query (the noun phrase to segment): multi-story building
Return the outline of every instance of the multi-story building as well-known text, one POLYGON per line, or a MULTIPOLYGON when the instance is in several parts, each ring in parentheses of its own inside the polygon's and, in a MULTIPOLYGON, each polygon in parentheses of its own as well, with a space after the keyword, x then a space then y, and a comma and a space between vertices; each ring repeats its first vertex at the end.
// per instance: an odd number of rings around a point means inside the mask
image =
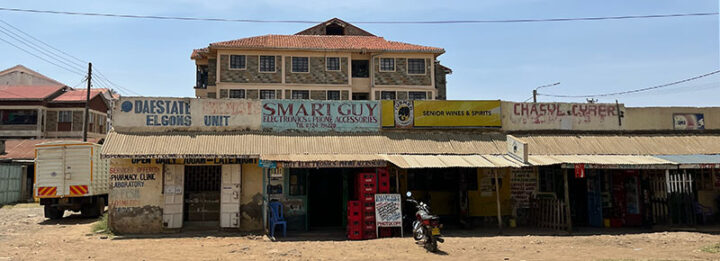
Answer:
POLYGON ((263 35, 222 42, 211 43, 208 47, 194 50, 191 56, 197 66, 196 96, 202 98, 290 99, 345 100, 414 99, 445 99, 445 74, 451 73, 450 69, 439 64, 437 57, 444 53, 444 49, 387 40, 339 19, 334 18, 292 35, 263 35))

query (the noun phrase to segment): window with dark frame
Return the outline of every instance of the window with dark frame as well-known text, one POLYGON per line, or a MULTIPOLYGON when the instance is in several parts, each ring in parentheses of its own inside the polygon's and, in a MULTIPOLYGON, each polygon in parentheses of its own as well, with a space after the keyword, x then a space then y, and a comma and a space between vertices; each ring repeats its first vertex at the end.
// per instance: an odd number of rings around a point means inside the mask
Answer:
POLYGON ((327 100, 340 100, 340 91, 327 91, 327 100))
POLYGON ((260 99, 275 99, 276 92, 274 91, 276 90, 260 90, 260 99))
POLYGON ((393 58, 380 58, 380 71, 395 71, 395 59, 393 58))
POLYGON ((71 122, 72 122, 72 111, 60 111, 58 117, 58 122, 66 123, 71 122))
POLYGON ((327 57, 326 60, 326 70, 331 71, 339 71, 340 69, 340 58, 338 57, 327 57))
POLYGON ((245 69, 246 67, 246 56, 244 55, 230 55, 230 69, 245 69))
POLYGON ((409 92, 409 96, 408 94, 410 100, 426 100, 427 98, 427 93, 425 92, 409 92))
POLYGON ((381 94, 381 99, 384 100, 395 100, 396 98, 396 92, 394 91, 382 91, 381 94))
POLYGON ((292 61, 291 71, 295 73, 300 72, 304 73, 305 72, 309 72, 309 58, 307 57, 292 57, 292 61))
POLYGON ((291 99, 309 99, 309 91, 307 90, 293 90, 291 93, 291 99))
POLYGON ((1 125, 28 125, 37 124, 38 116, 37 110, 0 110, 1 125))
POLYGON ((259 71, 262 72, 275 72, 275 56, 259 56, 259 71))
POLYGON ((245 97, 245 90, 229 90, 229 98, 235 98, 244 99, 245 97))
POLYGON ((408 59, 408 74, 425 74, 425 59, 408 59))
POLYGON ((352 67, 351 69, 351 73, 352 77, 363 78, 369 78, 369 61, 367 60, 352 60, 351 63, 352 67))

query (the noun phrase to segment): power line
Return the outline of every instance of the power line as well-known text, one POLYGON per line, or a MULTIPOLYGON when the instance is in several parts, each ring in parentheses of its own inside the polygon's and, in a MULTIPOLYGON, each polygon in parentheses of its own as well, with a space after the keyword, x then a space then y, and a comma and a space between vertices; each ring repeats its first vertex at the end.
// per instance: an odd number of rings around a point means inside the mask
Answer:
POLYGON ((39 53, 45 56, 58 62, 63 64, 69 68, 81 74, 83 73, 81 69, 80 70, 73 64, 66 62, 64 58, 58 58, 57 55, 48 52, 41 47, 39 48, 33 43, 28 41, 28 40, 17 34, 0 25, 0 32, 8 36, 18 42, 28 47, 33 49, 39 53))
MULTIPOLYGON (((20 47, 1 37, 0 36, 0 41, 2 41, 22 51, 35 57, 51 64, 68 71, 73 73, 78 74, 78 72, 74 71, 62 66, 57 64, 42 57, 35 54, 20 47)), ((79 74, 82 75, 82 73, 79 74)))
MULTIPOLYGON (((420 20, 410 21, 350 21, 351 23, 364 24, 470 24, 493 23, 524 23, 547 22, 589 21, 608 20, 639 19, 679 17, 700 16, 714 16, 719 14, 716 12, 706 12, 704 13, 689 13, 667 14, 637 15, 618 16, 596 17, 558 18, 532 19, 513 19, 491 20, 430 20, 424 21, 420 20)), ((320 23, 323 21, 301 20, 270 20, 248 19, 207 18, 197 17, 163 16, 124 14, 81 12, 28 9, 10 8, 0 7, 0 11, 66 15, 89 16, 110 17, 123 18, 146 19, 195 21, 230 22, 253 23, 283 23, 306 24, 315 24, 320 23)))
POLYGON ((61 50, 56 48, 45 42, 35 37, 12 25, 1 19, 0 18, 0 22, 10 27, 23 34, 36 41, 41 43, 46 46, 71 58, 81 63, 75 63, 75 64, 84 68, 84 66, 88 64, 88 62, 80 59, 61 50))
POLYGON ((538 93, 538 95, 543 96, 551 97, 570 98, 583 98, 598 97, 615 96, 634 93, 646 91, 656 89, 667 87, 683 83, 699 79, 710 76, 715 74, 720 73, 720 69, 712 72, 697 76, 673 82, 655 86, 638 89, 627 91, 620 92, 599 94, 589 95, 566 95, 550 94, 546 94, 538 93))

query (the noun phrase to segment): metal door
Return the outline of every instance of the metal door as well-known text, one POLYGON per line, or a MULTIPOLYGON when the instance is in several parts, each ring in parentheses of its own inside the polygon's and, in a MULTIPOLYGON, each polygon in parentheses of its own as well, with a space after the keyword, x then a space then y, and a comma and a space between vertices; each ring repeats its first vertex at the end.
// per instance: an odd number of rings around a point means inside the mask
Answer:
POLYGON ((88 194, 92 175, 90 163, 91 159, 90 148, 89 146, 69 146, 64 147, 65 151, 65 171, 64 175, 65 179, 64 189, 66 193, 65 196, 82 196, 88 194))
POLYGON ((590 171, 587 176, 587 186, 588 216, 588 222, 590 226, 597 227, 603 227, 602 205, 601 184, 601 180, 597 172, 598 171, 590 171))
POLYGON ((238 228, 240 225, 240 210, 241 176, 241 165, 222 165, 222 177, 221 181, 222 185, 221 191, 220 226, 224 228, 238 228))
POLYGON ((183 207, 184 185, 184 165, 165 165, 164 174, 164 196, 163 219, 163 223, 166 228, 181 228, 183 219, 183 207))
POLYGON ((36 154, 36 166, 35 195, 39 197, 49 196, 64 195, 65 193, 65 150, 64 146, 50 146, 46 147, 38 148, 36 154))

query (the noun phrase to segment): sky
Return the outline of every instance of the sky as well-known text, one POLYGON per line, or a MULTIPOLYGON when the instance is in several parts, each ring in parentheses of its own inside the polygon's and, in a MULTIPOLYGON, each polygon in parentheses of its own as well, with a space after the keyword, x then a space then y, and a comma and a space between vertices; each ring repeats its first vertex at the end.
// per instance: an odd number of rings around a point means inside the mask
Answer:
MULTIPOLYGON (((390 40, 444 48, 446 52, 437 58, 454 72, 447 78, 448 100, 495 100, 524 101, 530 98, 534 88, 557 82, 561 84, 539 90, 540 94, 583 95, 624 91, 660 85, 720 70, 720 29, 718 16, 595 21, 496 24, 354 24, 367 31, 390 40)), ((239 19, 324 21, 334 17, 349 21, 471 20, 529 19, 718 12, 718 0, 653 0, 627 1, 513 0, 437 1, 401 0, 338 1, 334 0, 302 1, 163 0, 87 1, 0 1, 0 7, 64 11, 169 16, 182 16, 239 19)), ((194 97, 195 65, 190 56, 193 49, 207 47, 209 43, 267 34, 294 34, 314 24, 297 24, 179 21, 40 14, 0 11, 0 19, 73 56, 93 63, 93 67, 113 82, 133 92, 119 92, 126 95, 194 97)), ((720 73, 709 77, 657 90, 628 95, 598 98, 598 102, 619 102, 631 106, 720 106, 720 73)), ((0 70, 21 64, 71 86, 80 86, 84 75, 67 71, 23 52, 0 40, 0 70)), ((585 98, 565 98, 538 96, 538 102, 586 102, 585 98)), ((13 40, 1 33, 0 39, 13 40)))

